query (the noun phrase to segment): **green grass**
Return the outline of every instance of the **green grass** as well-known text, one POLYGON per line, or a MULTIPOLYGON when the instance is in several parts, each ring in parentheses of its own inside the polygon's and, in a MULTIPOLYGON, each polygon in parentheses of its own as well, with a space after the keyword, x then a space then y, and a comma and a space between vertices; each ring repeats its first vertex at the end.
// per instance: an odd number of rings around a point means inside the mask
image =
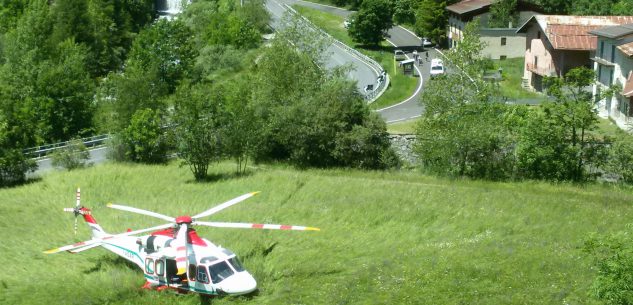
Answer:
POLYGON ((405 100, 413 94, 417 86, 418 78, 410 76, 404 75, 401 68, 394 64, 393 47, 383 40, 379 49, 367 49, 353 42, 347 31, 343 26, 344 17, 331 14, 314 9, 298 5, 292 6, 301 14, 311 21, 315 25, 319 27, 331 35, 338 40, 354 48, 364 54, 377 61, 389 75, 390 79, 390 87, 385 91, 383 95, 369 106, 373 109, 378 109, 396 104, 405 100))
POLYGON ((414 134, 415 132, 415 127, 418 121, 418 119, 411 119, 413 120, 408 120, 394 123, 390 124, 387 125, 387 131, 391 134, 414 134))
POLYGON ((523 74, 524 62, 524 58, 509 58, 504 60, 493 60, 496 67, 496 69, 501 68, 503 69, 503 78, 500 84, 500 90, 502 95, 511 99, 529 99, 533 98, 542 99, 546 99, 543 95, 525 90, 521 86, 523 74))
POLYGON ((232 297, 213 299, 215 304, 592 304, 587 292, 596 274, 581 247, 591 232, 606 233, 622 230, 633 218, 631 189, 599 185, 552 185, 538 182, 506 183, 437 179, 410 172, 365 172, 345 170, 296 170, 279 166, 261 166, 246 177, 231 177, 234 165, 224 163, 211 169, 219 180, 207 183, 193 183, 188 169, 176 165, 154 166, 108 164, 71 172, 53 172, 34 183, 0 191, 0 259, 4 262, 0 279, 0 304, 200 304, 196 295, 179 296, 171 293, 139 290, 144 281, 141 271, 128 266, 103 249, 96 249, 73 255, 66 253, 44 255, 43 250, 89 238, 88 228, 83 223, 76 237, 72 233, 72 216, 62 212, 62 208, 73 205, 75 187, 81 185, 83 204, 93 208, 95 218, 108 231, 117 232, 160 224, 160 220, 105 208, 105 203, 112 201, 171 215, 195 213, 247 192, 261 190, 260 195, 214 215, 208 220, 294 224, 321 227, 321 232, 295 232, 200 228, 198 234, 235 251, 259 282, 259 293, 248 297, 232 297), (270 245, 276 245, 271 253, 263 254, 270 245))

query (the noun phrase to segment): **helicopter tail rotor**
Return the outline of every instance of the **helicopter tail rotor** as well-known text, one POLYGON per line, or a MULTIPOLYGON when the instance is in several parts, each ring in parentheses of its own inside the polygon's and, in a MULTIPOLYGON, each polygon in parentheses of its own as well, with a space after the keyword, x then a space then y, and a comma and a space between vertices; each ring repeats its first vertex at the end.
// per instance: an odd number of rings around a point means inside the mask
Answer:
POLYGON ((64 208, 63 211, 73 213, 75 217, 74 222, 74 234, 77 235, 78 221, 77 217, 80 215, 83 215, 80 204, 80 188, 77 188, 76 195, 76 204, 74 208, 64 208))

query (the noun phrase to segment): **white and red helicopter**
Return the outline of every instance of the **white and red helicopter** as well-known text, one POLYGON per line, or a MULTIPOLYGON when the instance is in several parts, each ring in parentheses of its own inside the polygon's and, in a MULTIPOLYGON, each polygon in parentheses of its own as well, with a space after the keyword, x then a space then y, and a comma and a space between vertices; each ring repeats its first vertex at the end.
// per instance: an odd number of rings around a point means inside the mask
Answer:
POLYGON ((63 210, 75 214, 75 233, 77 228, 77 216, 81 214, 91 229, 93 239, 49 250, 43 253, 51 254, 65 251, 76 253, 100 246, 116 254, 137 265, 144 273, 146 280, 144 288, 153 288, 160 290, 171 288, 183 293, 194 292, 203 295, 218 295, 222 294, 237 295, 250 293, 256 289, 256 281, 250 273, 245 270, 235 254, 228 249, 220 247, 205 239, 200 237, 192 227, 196 225, 225 228, 272 229, 283 230, 318 231, 318 228, 299 226, 268 224, 213 222, 205 222, 198 219, 207 217, 253 196, 259 192, 249 193, 233 199, 193 216, 172 217, 146 210, 122 205, 108 204, 108 207, 158 218, 170 222, 159 226, 112 235, 105 232, 92 215, 91 210, 80 205, 80 189, 76 189, 76 207, 63 210), (152 231, 149 235, 135 236, 141 233, 152 231))

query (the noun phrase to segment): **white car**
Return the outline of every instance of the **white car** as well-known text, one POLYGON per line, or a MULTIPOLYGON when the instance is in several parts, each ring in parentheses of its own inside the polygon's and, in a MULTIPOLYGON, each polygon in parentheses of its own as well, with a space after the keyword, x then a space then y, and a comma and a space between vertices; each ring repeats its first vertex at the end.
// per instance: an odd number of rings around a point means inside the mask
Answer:
POLYGON ((344 28, 348 29, 350 27, 352 20, 348 19, 345 19, 343 23, 344 27, 344 28))
POLYGON ((423 47, 432 47, 433 45, 433 44, 430 39, 429 39, 425 37, 421 39, 423 40, 422 41, 421 43, 423 47))
POLYGON ((405 60, 406 58, 406 57, 405 53, 401 50, 395 50, 394 55, 395 60, 398 61, 405 60))
POLYGON ((440 59, 432 59, 431 61, 430 76, 433 77, 440 75, 442 75, 446 72, 445 71, 442 60, 440 59))

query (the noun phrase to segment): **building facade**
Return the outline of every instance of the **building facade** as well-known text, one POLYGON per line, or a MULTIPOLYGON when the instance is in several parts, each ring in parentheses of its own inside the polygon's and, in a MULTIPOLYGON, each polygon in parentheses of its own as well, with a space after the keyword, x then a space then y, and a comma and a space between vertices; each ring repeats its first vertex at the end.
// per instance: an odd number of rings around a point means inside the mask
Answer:
POLYGON ((449 15, 449 23, 447 33, 449 48, 457 46, 463 37, 463 31, 466 24, 476 18, 479 18, 481 24, 480 35, 480 40, 486 44, 485 48, 482 52, 482 56, 494 59, 516 58, 524 56, 525 42, 525 34, 516 32, 517 25, 527 20, 535 14, 538 14, 538 9, 528 4, 518 1, 518 18, 519 22, 516 24, 509 23, 507 27, 501 28, 492 28, 488 26, 490 15, 490 7, 493 1, 489 0, 464 0, 446 7, 449 15))
POLYGON ((596 74, 596 81, 593 87, 593 92, 594 100, 597 101, 597 107, 601 116, 611 118, 621 128, 626 130, 633 119, 633 24, 625 24, 627 25, 605 27, 590 32, 597 36, 597 48, 595 52, 595 56, 592 58, 594 70, 596 74), (613 89, 610 97, 602 97, 609 88, 613 89))

